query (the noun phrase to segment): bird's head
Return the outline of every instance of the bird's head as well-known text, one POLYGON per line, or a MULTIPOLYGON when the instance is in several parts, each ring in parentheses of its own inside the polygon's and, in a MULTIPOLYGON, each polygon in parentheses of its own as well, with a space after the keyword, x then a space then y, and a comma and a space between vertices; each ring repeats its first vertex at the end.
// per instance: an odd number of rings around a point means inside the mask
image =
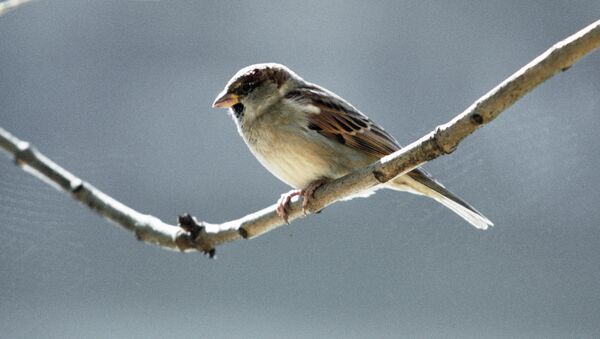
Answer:
POLYGON ((299 76, 285 66, 280 64, 272 63, 264 63, 247 66, 239 71, 232 77, 223 90, 216 98, 212 106, 215 108, 230 108, 237 119, 250 118, 246 115, 251 115, 255 117, 260 115, 262 111, 281 99, 290 91, 294 84, 302 80, 299 76))

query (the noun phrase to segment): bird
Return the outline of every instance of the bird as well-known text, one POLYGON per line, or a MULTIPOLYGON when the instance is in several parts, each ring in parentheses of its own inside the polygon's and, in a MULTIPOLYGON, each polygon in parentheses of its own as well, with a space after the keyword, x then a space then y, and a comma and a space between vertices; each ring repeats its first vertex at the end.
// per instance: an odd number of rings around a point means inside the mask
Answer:
MULTIPOLYGON (((281 195, 276 209, 279 216, 288 222, 287 207, 294 196, 301 196, 304 213, 316 189, 328 182, 374 162, 400 149, 400 144, 385 130, 344 99, 321 86, 308 82, 284 65, 275 63, 260 63, 242 68, 230 79, 214 101, 212 107, 227 109, 236 124, 239 133, 256 159, 277 178, 293 188, 290 192, 281 195)), ((423 169, 417 168, 373 189, 386 188, 425 196, 434 199, 457 214, 478 229, 486 229, 494 223, 469 204, 447 189, 423 169)), ((371 195, 369 191, 362 196, 371 195)))

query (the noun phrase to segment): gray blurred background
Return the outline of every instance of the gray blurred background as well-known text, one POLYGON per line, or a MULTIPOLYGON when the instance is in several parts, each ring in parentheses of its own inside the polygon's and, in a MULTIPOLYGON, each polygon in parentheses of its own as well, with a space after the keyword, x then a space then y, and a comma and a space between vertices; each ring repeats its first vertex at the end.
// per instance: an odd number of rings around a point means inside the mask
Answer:
MULTIPOLYGON (((241 241, 218 248, 216 262, 197 254, 179 254, 142 243, 13 165, 10 158, 0 155, 0 336, 8 338, 139 338, 173 336, 228 338, 501 337, 600 337, 600 188, 598 132, 600 125, 600 53, 596 52, 535 90, 493 122, 466 140, 454 154, 435 160, 426 167, 443 183, 487 215, 497 226, 481 232, 429 199, 391 191, 380 191, 374 197, 335 204, 317 216, 311 216, 252 241, 241 241)), ((251 63, 272 61, 286 64, 306 79, 337 92, 391 132, 403 144, 410 143, 451 118, 545 49, 600 17, 600 1, 406 2, 299 2, 63 1, 39 0, 0 17, 0 125, 38 148, 63 166, 128 205, 172 223, 184 211, 211 222, 231 220, 270 205, 288 188, 261 167, 248 151, 226 112, 209 108, 213 99, 236 70, 251 63)))

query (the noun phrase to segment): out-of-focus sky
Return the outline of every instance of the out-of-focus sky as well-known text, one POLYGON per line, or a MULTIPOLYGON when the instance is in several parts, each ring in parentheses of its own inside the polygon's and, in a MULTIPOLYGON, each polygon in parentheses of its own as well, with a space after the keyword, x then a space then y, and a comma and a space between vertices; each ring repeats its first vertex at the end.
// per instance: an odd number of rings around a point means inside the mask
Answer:
MULTIPOLYGON (((222 338, 327 338, 470 337, 579 338, 600 336, 600 189, 598 131, 600 127, 600 53, 594 53, 533 91, 492 123, 468 138, 454 154, 436 160, 426 166, 438 179, 493 220, 496 227, 480 232, 434 201, 403 193, 381 190, 373 197, 335 204, 322 212, 253 240, 233 243, 218 249, 216 262, 199 255, 173 253, 142 243, 13 165, 9 157, 0 156, 0 330, 5 338, 141 338, 175 336, 222 338)), ((0 17, 0 126, 35 145, 55 161, 122 202, 172 223, 184 211, 211 222, 228 221, 272 204, 286 188, 251 156, 226 112, 209 108, 216 94, 239 68, 258 62, 283 62, 306 79, 338 93, 391 132, 403 145, 411 142, 453 117, 509 75, 555 43, 599 18, 600 1, 517 1, 473 2, 462 1, 302 2, 64 1, 38 0, 0 17)))

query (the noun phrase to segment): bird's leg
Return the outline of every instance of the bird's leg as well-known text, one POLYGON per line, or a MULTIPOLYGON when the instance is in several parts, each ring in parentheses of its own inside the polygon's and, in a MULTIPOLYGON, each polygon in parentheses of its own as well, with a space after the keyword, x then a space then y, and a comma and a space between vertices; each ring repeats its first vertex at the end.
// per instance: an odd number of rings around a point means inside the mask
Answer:
POLYGON ((281 195, 280 199, 278 201, 276 211, 279 216, 283 218, 286 223, 288 223, 288 214, 287 209, 293 197, 301 195, 303 197, 302 208, 304 215, 308 214, 308 210, 307 210, 310 199, 314 198, 314 192, 320 187, 332 179, 326 178, 320 178, 310 183, 305 189, 299 190, 292 190, 287 193, 281 195))
POLYGON ((303 190, 292 190, 287 193, 281 195, 280 199, 278 201, 276 210, 278 215, 283 218, 286 223, 288 223, 288 214, 286 209, 289 204, 290 204, 291 200, 294 196, 302 195, 303 194, 303 190))
POLYGON ((307 210, 310 199, 314 198, 314 193, 319 187, 332 180, 328 178, 321 178, 312 182, 304 189, 303 189, 301 193, 303 197, 302 208, 303 212, 306 216, 307 210))

